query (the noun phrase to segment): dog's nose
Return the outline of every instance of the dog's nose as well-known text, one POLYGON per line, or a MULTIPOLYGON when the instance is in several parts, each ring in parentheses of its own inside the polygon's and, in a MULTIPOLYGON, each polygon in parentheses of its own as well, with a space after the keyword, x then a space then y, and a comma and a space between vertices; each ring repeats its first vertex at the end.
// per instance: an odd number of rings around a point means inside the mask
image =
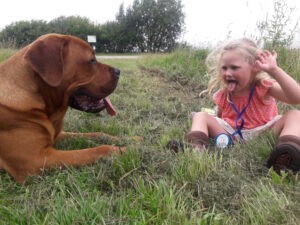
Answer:
POLYGON ((115 68, 113 68, 114 75, 119 77, 121 73, 121 71, 119 69, 115 68))

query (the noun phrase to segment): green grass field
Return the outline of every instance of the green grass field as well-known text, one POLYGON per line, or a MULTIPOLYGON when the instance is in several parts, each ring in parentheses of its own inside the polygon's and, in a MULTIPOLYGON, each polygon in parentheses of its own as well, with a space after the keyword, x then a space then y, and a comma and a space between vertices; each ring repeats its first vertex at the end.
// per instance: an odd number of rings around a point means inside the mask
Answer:
MULTIPOLYGON (((300 224, 300 183, 299 176, 288 173, 279 176, 271 170, 267 170, 263 165, 274 144, 274 137, 269 133, 245 144, 238 144, 231 148, 221 151, 213 146, 203 153, 191 151, 175 154, 164 147, 169 139, 184 140, 184 135, 191 125, 190 112, 213 106, 209 98, 199 98, 199 93, 206 85, 207 77, 203 76, 203 63, 205 52, 179 52, 168 55, 145 56, 140 59, 103 59, 103 62, 120 68, 122 72, 119 85, 110 98, 118 112, 117 116, 111 117, 103 111, 99 114, 89 114, 70 109, 66 115, 65 130, 81 132, 102 131, 123 138, 119 143, 113 143, 109 140, 101 139, 88 139, 82 138, 65 140, 57 143, 57 148, 66 149, 84 148, 104 144, 119 144, 128 146, 125 154, 100 159, 95 164, 80 168, 55 169, 44 171, 42 175, 29 178, 24 185, 16 184, 4 170, 0 174, 0 224, 125 224, 161 224, 170 225, 201 224, 271 225, 278 224, 292 225, 300 224), (144 141, 135 141, 134 136, 144 136, 144 141)), ((286 110, 286 106, 280 106, 281 111, 286 110)))

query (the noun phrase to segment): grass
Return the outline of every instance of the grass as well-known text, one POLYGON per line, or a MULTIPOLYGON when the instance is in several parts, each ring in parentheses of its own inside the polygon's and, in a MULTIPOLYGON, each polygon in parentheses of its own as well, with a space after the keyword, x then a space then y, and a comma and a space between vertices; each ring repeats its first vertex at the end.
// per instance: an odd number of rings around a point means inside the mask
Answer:
MULTIPOLYGON (((117 116, 111 117, 104 112, 97 115, 85 113, 70 109, 66 115, 65 130, 82 132, 95 131, 103 131, 123 138, 120 144, 126 144, 128 151, 121 156, 115 155, 111 157, 99 159, 95 164, 80 168, 54 169, 44 171, 42 175, 29 178, 24 185, 16 184, 5 171, 0 173, 0 224, 173 224, 187 225, 194 224, 234 224, 238 225, 245 224, 300 224, 300 185, 299 176, 288 173, 278 176, 274 171, 266 169, 263 165, 275 141, 272 134, 266 134, 250 142, 221 151, 211 146, 208 151, 200 154, 191 150, 175 155, 164 147, 167 141, 171 139, 183 140, 186 132, 190 127, 190 113, 211 105, 210 100, 197 97, 199 93, 205 85, 206 79, 199 72, 197 76, 192 76, 201 65, 201 61, 196 64, 198 55, 193 52, 182 52, 183 59, 174 71, 170 65, 175 64, 180 54, 178 52, 169 55, 149 56, 139 59, 102 59, 103 62, 120 68, 122 72, 119 85, 110 98, 118 112, 117 116), (140 142, 134 140, 134 136, 143 136, 144 140, 140 142), (189 85, 197 81, 199 85, 189 85), (197 65, 190 69, 189 64, 197 65), (192 55, 189 59, 185 54, 192 55), (187 78, 181 79, 187 73, 187 78)), ((65 140, 57 143, 57 148, 64 149, 84 148, 107 143, 114 144, 110 140, 77 138, 65 140)))
POLYGON ((0 53, 0 62, 1 62, 3 61, 16 52, 16 50, 11 48, 2 48, 0 47, 1 52, 0 53))

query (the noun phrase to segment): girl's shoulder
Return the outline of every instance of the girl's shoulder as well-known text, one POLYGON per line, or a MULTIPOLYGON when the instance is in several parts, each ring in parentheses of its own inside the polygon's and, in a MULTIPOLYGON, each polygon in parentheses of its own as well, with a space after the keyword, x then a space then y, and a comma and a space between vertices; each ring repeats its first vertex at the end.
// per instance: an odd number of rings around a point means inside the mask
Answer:
POLYGON ((213 94, 213 98, 217 98, 227 95, 227 92, 225 88, 222 88, 218 90, 213 94))
POLYGON ((265 104, 269 104, 272 99, 271 96, 269 96, 268 92, 270 89, 277 81, 273 79, 264 79, 266 80, 262 80, 256 87, 256 91, 257 95, 260 99, 262 99, 265 104))
POLYGON ((225 88, 221 88, 223 89, 220 89, 213 94, 212 98, 214 102, 218 105, 219 105, 228 99, 227 98, 228 93, 226 89, 225 88))
POLYGON ((260 81, 256 86, 256 91, 259 93, 264 95, 265 94, 269 91, 269 90, 274 84, 274 83, 278 82, 274 79, 270 79, 272 78, 268 79, 265 79, 260 81))
POLYGON ((266 88, 268 89, 273 86, 273 84, 277 82, 275 79, 269 78, 271 79, 267 79, 261 80, 259 85, 257 85, 263 87, 261 88, 266 88))

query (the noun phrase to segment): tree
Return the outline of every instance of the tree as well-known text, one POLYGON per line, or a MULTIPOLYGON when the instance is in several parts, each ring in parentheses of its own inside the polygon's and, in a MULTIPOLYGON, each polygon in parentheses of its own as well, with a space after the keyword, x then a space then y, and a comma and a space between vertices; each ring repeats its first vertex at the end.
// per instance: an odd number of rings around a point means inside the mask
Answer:
POLYGON ((274 49, 277 47, 290 47, 293 43, 295 32, 298 26, 298 20, 293 25, 291 22, 291 18, 295 8, 290 8, 285 0, 274 0, 273 5, 274 13, 270 20, 267 16, 265 21, 258 22, 257 27, 260 33, 261 38, 267 48, 274 49))
POLYGON ((48 33, 48 27, 46 22, 41 20, 33 20, 31 21, 21 21, 13 23, 5 27, 5 29, 1 31, 0 36, 0 42, 8 44, 9 46, 12 42, 15 47, 19 48, 24 46, 28 44, 34 40, 38 37, 44 34, 48 33))
POLYGON ((127 43, 126 48, 132 51, 150 52, 171 51, 176 45, 176 41, 182 31, 182 26, 184 22, 184 15, 182 11, 183 7, 180 0, 135 0, 131 8, 128 8, 124 16, 124 10, 121 6, 118 16, 117 14, 117 20, 120 25, 120 28, 125 36, 123 36, 123 41, 127 43))
POLYGON ((5 27, 0 33, 0 42, 10 46, 12 42, 15 47, 19 48, 30 43, 40 36, 47 33, 56 33, 73 35, 86 40, 87 35, 98 34, 99 32, 98 27, 91 22, 88 18, 75 16, 66 17, 62 16, 53 20, 48 23, 41 20, 21 21, 11 24, 5 27))
POLYGON ((290 74, 296 75, 299 74, 299 51, 296 49, 291 49, 292 45, 298 25, 298 20, 294 22, 290 21, 293 17, 293 13, 295 8, 289 7, 286 0, 274 0, 273 5, 274 12, 271 19, 266 18, 266 20, 258 23, 257 25, 259 32, 260 30, 261 39, 264 43, 264 49, 275 50, 278 54, 277 62, 282 68, 290 74))
POLYGON ((86 40, 87 35, 93 34, 97 36, 96 50, 107 52, 161 52, 170 51, 176 47, 176 41, 183 29, 182 26, 184 22, 184 15, 182 11, 183 7, 180 0, 134 0, 133 5, 125 10, 123 4, 120 5, 119 10, 116 16, 116 21, 108 22, 103 25, 94 25, 88 18, 76 16, 66 17, 62 16, 54 19, 48 23, 41 21, 21 21, 10 25, 0 32, 0 42, 14 42, 17 48, 23 46, 33 41, 39 36, 50 32, 73 35, 86 40))
POLYGON ((50 33, 51 32, 53 32, 63 34, 73 35, 85 40, 86 40, 87 36, 88 35, 95 34, 97 31, 96 27, 89 19, 85 17, 74 16, 66 17, 62 16, 52 20, 48 23, 50 33))
POLYGON ((98 32, 99 41, 97 41, 97 50, 101 51, 102 52, 115 52, 122 53, 124 52, 124 48, 121 43, 122 36, 120 32, 120 26, 117 22, 113 21, 100 26, 98 32))

